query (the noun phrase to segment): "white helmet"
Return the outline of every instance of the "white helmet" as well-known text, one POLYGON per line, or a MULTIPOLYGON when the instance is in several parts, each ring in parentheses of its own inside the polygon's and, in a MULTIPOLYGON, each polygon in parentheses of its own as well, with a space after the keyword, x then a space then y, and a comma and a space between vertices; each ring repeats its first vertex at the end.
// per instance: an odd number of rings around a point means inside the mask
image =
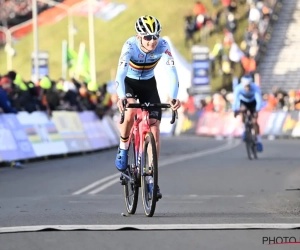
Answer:
POLYGON ((241 85, 244 87, 250 85, 252 81, 252 78, 248 76, 243 76, 241 79, 241 85))
POLYGON ((142 16, 139 18, 138 19, 135 24, 135 29, 137 33, 141 36, 150 35, 159 35, 162 29, 160 22, 154 17, 149 15, 145 15, 147 16, 142 16))

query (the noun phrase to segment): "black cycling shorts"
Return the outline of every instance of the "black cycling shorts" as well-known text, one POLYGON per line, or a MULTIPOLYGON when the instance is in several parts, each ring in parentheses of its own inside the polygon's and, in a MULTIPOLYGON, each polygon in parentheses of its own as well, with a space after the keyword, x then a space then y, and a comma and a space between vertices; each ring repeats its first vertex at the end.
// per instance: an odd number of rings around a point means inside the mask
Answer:
MULTIPOLYGON (((125 79, 125 88, 126 98, 133 98, 137 100, 138 99, 140 104, 141 103, 161 103, 157 88, 156 80, 155 77, 153 77, 147 80, 137 80, 127 77, 125 79)), ((149 108, 149 118, 154 119, 161 121, 162 113, 161 108, 157 108, 151 107, 153 108, 149 108)))
POLYGON ((240 106, 242 106, 246 107, 246 109, 250 111, 251 114, 254 118, 257 117, 256 106, 256 100, 253 101, 248 103, 241 100, 240 102, 240 106))

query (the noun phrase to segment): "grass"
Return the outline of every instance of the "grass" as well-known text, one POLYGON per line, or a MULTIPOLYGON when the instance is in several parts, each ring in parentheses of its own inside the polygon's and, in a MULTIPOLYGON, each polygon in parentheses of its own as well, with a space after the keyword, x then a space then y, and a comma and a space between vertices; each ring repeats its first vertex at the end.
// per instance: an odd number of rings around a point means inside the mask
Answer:
MULTIPOLYGON (((96 69, 97 71, 97 80, 99 85, 115 77, 112 72, 116 69, 122 46, 126 39, 135 34, 134 23, 139 16, 146 14, 150 14, 156 16, 161 22, 163 27, 162 36, 169 36, 174 45, 181 54, 189 61, 191 60, 190 50, 184 47, 184 16, 187 11, 193 10, 194 0, 156 0, 151 2, 144 0, 124 0, 121 2, 127 4, 127 9, 114 19, 108 22, 95 18, 96 69)), ((39 49, 49 52, 49 71, 52 79, 58 79, 61 75, 61 41, 68 38, 67 29, 67 18, 53 25, 48 25, 40 27, 39 32, 39 49)), ((13 68, 26 80, 30 79, 31 75, 31 61, 30 56, 33 49, 33 35, 29 34, 16 43, 15 47, 17 54, 13 61, 13 68)), ((89 45, 88 34, 88 21, 86 17, 75 17, 74 22, 79 32, 75 36, 75 47, 78 51, 80 41, 84 41, 88 50, 89 45)), ((213 34, 206 42, 201 42, 201 45, 205 45, 211 48, 213 47, 217 38, 223 38, 223 33, 213 34)), ((235 37, 240 43, 248 21, 244 20, 239 23, 239 27, 235 37)), ((0 49, 0 73, 6 73, 6 56, 4 50, 0 49)), ((213 90, 219 88, 221 78, 219 77, 212 79, 213 90)), ((211 14, 214 8, 211 0, 205 0, 204 3, 211 14)), ((245 6, 240 6, 238 10, 239 15, 243 15, 246 10, 245 6)))

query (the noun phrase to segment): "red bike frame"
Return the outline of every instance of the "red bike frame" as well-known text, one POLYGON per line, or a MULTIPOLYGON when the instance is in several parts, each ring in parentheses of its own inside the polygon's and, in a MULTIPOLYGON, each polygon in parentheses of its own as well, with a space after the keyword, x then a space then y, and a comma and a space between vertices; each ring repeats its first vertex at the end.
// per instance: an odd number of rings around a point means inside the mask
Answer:
POLYGON ((131 142, 132 135, 134 135, 135 141, 135 152, 136 160, 135 158, 137 165, 144 162, 143 161, 143 157, 144 139, 146 134, 151 131, 150 127, 148 123, 149 119, 149 112, 146 110, 141 110, 140 107, 137 111, 137 119, 135 120, 130 132, 129 142, 130 141, 131 142))
MULTIPOLYGON (((169 104, 164 103, 154 104, 146 103, 144 105, 138 104, 129 104, 128 108, 133 108, 137 109, 134 123, 130 131, 129 139, 129 143, 131 143, 132 137, 132 135, 135 135, 135 149, 134 147, 135 154, 136 160, 135 158, 135 163, 137 163, 135 167, 142 166, 143 166, 144 162, 144 139, 146 134, 151 131, 149 124, 149 111, 142 107, 154 107, 152 106, 163 108, 169 108, 172 106, 169 104)), ((172 111, 172 119, 170 123, 172 124, 174 123, 176 118, 177 118, 177 111, 172 111)), ((121 124, 124 122, 125 110, 122 111, 120 123, 121 124)), ((125 107, 127 103, 125 99, 125 101, 122 102, 125 107)), ((173 104, 175 104, 176 100, 172 100, 173 104)), ((141 174, 143 174, 143 168, 141 168, 141 174)))

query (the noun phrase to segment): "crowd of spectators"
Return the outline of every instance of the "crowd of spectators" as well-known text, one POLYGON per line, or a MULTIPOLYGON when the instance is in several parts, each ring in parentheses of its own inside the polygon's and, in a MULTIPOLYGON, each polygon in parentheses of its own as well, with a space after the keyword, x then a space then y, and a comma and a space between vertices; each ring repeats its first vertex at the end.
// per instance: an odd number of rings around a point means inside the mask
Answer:
MULTIPOLYGON (((0 21, 1 19, 0 25, 5 26, 13 26, 30 19, 32 15, 32 0, 0 0, 0 21)), ((38 11, 39 13, 45 10, 50 7, 49 5, 38 1, 37 3, 38 7, 38 11)), ((64 0, 53 0, 57 2, 61 2, 64 0)))
POLYGON ((0 77, 0 113, 16 113, 20 111, 26 111, 30 113, 36 111, 46 111, 50 117, 52 112, 53 111, 62 110, 77 111, 94 110, 100 118, 109 113, 111 109, 113 99, 111 95, 107 90, 107 84, 105 83, 100 87, 96 87, 90 88, 89 84, 75 80, 74 78, 69 81, 62 79, 54 81, 47 76, 43 77, 36 86, 32 81, 24 81, 15 71, 11 71, 0 77))
POLYGON ((222 8, 209 15, 204 4, 199 1, 195 3, 193 16, 190 12, 185 17, 186 22, 185 31, 186 37, 185 41, 187 47, 190 40, 195 44, 199 43, 194 36, 198 31, 201 31, 201 39, 205 39, 215 31, 223 31, 224 34, 223 39, 218 38, 210 54, 211 66, 211 77, 222 76, 222 87, 231 89, 233 77, 240 77, 245 74, 255 74, 261 46, 264 44, 271 17, 276 0, 212 0, 214 5, 217 6, 222 2, 222 8), (237 5, 246 5, 248 9, 246 17, 248 21, 248 26, 243 36, 243 40, 239 45, 235 40, 235 34, 240 28, 237 20, 240 15, 237 11, 237 5), (222 16, 226 19, 223 30, 220 24, 220 19, 222 16))
MULTIPOLYGON (((262 106, 262 111, 274 111, 278 110, 287 111, 300 111, 300 90, 291 90, 287 92, 275 86, 274 86, 270 93, 262 93, 262 100, 263 98, 262 106)), ((225 90, 227 89, 222 89, 219 93, 215 93, 211 95, 207 95, 199 100, 195 100, 193 96, 190 96, 190 99, 185 103, 183 103, 183 106, 186 111, 188 111, 192 105, 196 104, 196 109, 201 110, 215 112, 222 112, 231 111, 232 106, 234 99, 234 94, 230 91, 225 90)))

